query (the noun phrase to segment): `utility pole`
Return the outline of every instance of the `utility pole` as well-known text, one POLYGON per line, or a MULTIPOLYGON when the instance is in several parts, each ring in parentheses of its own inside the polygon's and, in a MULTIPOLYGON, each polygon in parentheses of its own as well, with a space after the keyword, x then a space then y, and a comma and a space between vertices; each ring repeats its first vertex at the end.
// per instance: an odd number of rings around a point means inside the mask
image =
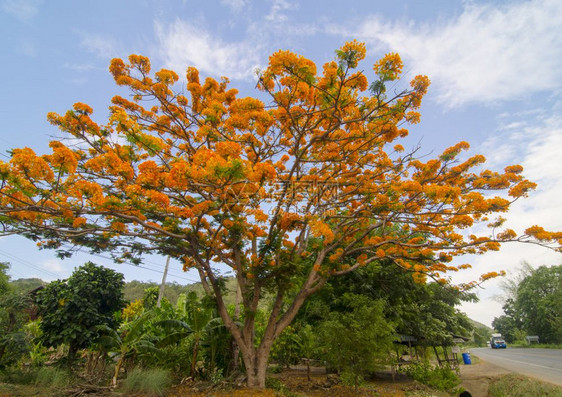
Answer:
POLYGON ((159 291, 159 293, 157 301, 156 306, 159 307, 161 306, 161 302, 164 292, 167 275, 170 260, 170 256, 167 257, 167 258, 165 267, 162 280, 159 291))

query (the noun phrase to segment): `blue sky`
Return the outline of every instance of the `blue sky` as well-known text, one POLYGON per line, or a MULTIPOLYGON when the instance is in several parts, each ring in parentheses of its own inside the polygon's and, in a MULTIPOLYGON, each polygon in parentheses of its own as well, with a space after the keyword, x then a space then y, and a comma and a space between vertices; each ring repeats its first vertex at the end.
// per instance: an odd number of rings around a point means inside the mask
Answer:
MULTIPOLYGON (((406 81, 417 74, 427 74, 433 83, 422 107, 422 122, 413 128, 406 146, 421 143, 423 153, 434 154, 463 139, 471 143, 471 153, 483 153, 488 159, 488 166, 497 168, 516 163, 525 166, 525 174, 540 186, 527 200, 516 203, 507 221, 516 231, 537 223, 549 229, 562 230, 562 185, 559 178, 562 165, 562 4, 559 0, 515 1, 462 1, 446 0, 390 2, 386 1, 240 0, 178 1, 134 0, 82 2, 78 1, 0 0, 0 70, 3 80, 0 92, 0 154, 3 158, 10 148, 27 146, 42 154, 58 131, 46 122, 47 111, 63 113, 79 100, 93 106, 98 121, 104 121, 111 96, 121 92, 107 71, 110 59, 136 53, 149 56, 155 69, 162 67, 175 69, 181 76, 189 65, 198 66, 202 75, 227 76, 243 95, 255 95, 255 69, 266 66, 269 55, 279 49, 288 49, 306 56, 320 65, 333 59, 335 50, 348 40, 357 39, 367 43, 368 56, 362 65, 367 71, 378 58, 391 51, 400 53, 404 61, 406 81)), ((69 276, 73 268, 89 258, 86 254, 62 261, 55 258, 52 252, 36 250, 35 244, 14 236, 0 239, 0 260, 12 262, 11 276, 15 278, 36 276, 48 280, 69 276)), ((561 264, 561 255, 539 247, 510 244, 497 253, 462 259, 473 264, 474 269, 454 276, 455 282, 467 282, 488 271, 504 269, 513 274, 523 259, 535 266, 561 264)), ((501 313, 501 304, 492 298, 500 293, 499 280, 492 280, 479 289, 480 303, 462 306, 468 315, 487 324, 501 313)), ((128 280, 137 279, 159 281, 165 258, 151 257, 143 265, 146 269, 125 265, 112 265, 108 259, 93 256, 92 261, 121 270, 128 280)), ((182 273, 178 263, 173 263, 169 279, 184 284, 197 279, 196 274, 182 273)))

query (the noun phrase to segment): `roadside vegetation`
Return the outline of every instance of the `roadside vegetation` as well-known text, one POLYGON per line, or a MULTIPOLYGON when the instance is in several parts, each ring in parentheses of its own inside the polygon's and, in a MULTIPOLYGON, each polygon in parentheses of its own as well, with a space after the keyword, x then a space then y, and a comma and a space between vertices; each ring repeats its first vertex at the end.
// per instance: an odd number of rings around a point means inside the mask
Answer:
MULTIPOLYGON (((164 395, 187 387, 205 391, 237 390, 246 375, 235 344, 218 315, 213 299, 197 294, 197 286, 185 287, 173 303, 165 298, 157 305, 158 289, 148 283, 140 299, 124 300, 125 284, 120 273, 87 262, 66 279, 49 283, 10 281, 6 273, 9 264, 1 265, 5 283, 0 297, 2 337, 0 341, 0 392, 31 394, 35 388, 56 395, 90 390, 98 394, 120 392, 129 395, 164 395)), ((268 386, 278 393, 290 395, 283 371, 295 365, 308 367, 308 378, 304 383, 313 390, 316 384, 310 371, 320 364, 332 372, 329 386, 358 393, 376 389, 376 373, 386 371, 402 357, 396 355, 408 353, 404 346, 393 343, 398 333, 407 333, 422 339, 427 335, 446 346, 452 344, 452 334, 471 335, 472 324, 465 315, 454 309, 455 305, 474 296, 436 284, 417 284, 406 274, 383 267, 378 269, 361 269, 359 273, 329 284, 301 310, 292 325, 285 330, 272 349, 268 386), (389 279, 397 279, 403 288, 395 289, 384 288, 389 279)), ((431 364, 435 353, 430 345, 421 344, 416 350, 419 363, 400 373, 435 391, 450 392, 457 390, 460 382, 457 374, 452 369, 431 364)), ((265 307, 256 313, 258 340, 265 329, 265 307)), ((233 313, 237 311, 234 292, 229 308, 233 313)), ((224 289, 232 288, 232 280, 224 279, 224 289)), ((242 320, 245 314, 241 312, 237 315, 242 320)), ((436 349, 443 355, 443 346, 436 349)))
MULTIPOLYGON (((189 390, 200 395, 240 390, 245 378, 245 370, 234 342, 218 315, 214 300, 200 293, 199 285, 183 287, 177 295, 172 291, 173 302, 165 298, 157 305, 158 287, 149 283, 132 282, 134 289, 145 286, 142 297, 129 300, 124 297, 127 286, 120 273, 88 263, 77 269, 69 279, 52 282, 9 280, 7 262, 1 268, 3 284, 0 300, 0 394, 28 396, 41 389, 45 395, 62 395, 88 391, 102 395, 117 393, 154 396, 184 394, 189 390)), ((381 387, 380 375, 404 358, 414 361, 402 366, 397 375, 424 385, 424 390, 410 390, 413 397, 431 390, 432 395, 454 395, 461 390, 458 373, 447 366, 437 366, 435 352, 442 357, 452 342, 452 335, 472 335, 471 345, 484 344, 490 329, 469 319, 453 307, 464 300, 474 300, 475 296, 435 283, 419 284, 398 269, 383 266, 376 268, 365 268, 329 283, 302 308, 291 326, 287 327, 272 348, 267 387, 279 395, 308 395, 319 387, 347 395, 371 393, 381 387), (406 346, 396 344, 399 333, 436 343, 421 343, 415 349, 415 361, 406 346), (295 386, 287 369, 296 366, 305 369, 302 381, 295 386), (321 381, 313 372, 320 365, 333 373, 321 381), (391 279, 397 284, 398 288, 386 288, 391 279)), ((519 387, 540 394, 521 394, 526 396, 555 394, 542 394, 547 386, 519 377, 506 377, 494 382, 494 396, 519 387)), ((237 308, 233 280, 225 279, 223 283, 230 311, 242 321, 246 314, 237 308)), ((266 306, 255 312, 258 340, 264 331, 266 306)))
POLYGON ((562 265, 548 267, 544 266, 534 269, 524 262, 519 272, 503 282, 503 306, 504 314, 495 318, 492 324, 495 329, 502 334, 506 341, 513 346, 524 347, 562 348, 562 265), (535 342, 531 344, 526 340, 526 336, 538 336, 540 344, 535 342))
POLYGON ((492 397, 562 397, 562 387, 557 386, 544 382, 518 375, 506 375, 490 383, 489 394, 492 397))

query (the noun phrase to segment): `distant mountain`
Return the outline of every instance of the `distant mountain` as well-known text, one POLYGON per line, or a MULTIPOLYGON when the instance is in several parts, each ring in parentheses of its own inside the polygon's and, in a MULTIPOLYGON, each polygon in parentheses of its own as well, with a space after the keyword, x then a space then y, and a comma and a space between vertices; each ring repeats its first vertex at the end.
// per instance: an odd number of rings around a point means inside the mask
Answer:
MULTIPOLYGON (((178 296, 182 293, 187 293, 194 290, 201 298, 204 294, 204 289, 200 282, 188 285, 182 285, 175 282, 165 284, 164 297, 168 299, 172 304, 176 303, 178 296)), ((159 288, 160 284, 153 282, 146 282, 134 280, 125 283, 124 290, 124 296, 126 301, 133 301, 137 299, 142 299, 145 290, 154 287, 159 288)), ((13 290, 18 293, 24 293, 32 290, 40 286, 49 284, 49 283, 38 278, 27 278, 14 280, 9 282, 13 290)), ((234 278, 225 278, 225 283, 224 287, 227 292, 225 296, 225 304, 230 305, 235 303, 236 289, 236 283, 234 278)))
POLYGON ((474 327, 475 328, 483 329, 487 331, 492 332, 493 330, 493 328, 491 328, 488 326, 477 321, 470 319, 469 319, 474 327))

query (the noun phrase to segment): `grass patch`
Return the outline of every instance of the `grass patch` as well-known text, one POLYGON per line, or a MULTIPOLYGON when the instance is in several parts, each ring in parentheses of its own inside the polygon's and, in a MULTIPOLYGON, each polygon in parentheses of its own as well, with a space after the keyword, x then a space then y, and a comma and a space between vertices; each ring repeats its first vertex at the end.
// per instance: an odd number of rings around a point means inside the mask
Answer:
POLYGON ((43 388, 64 388, 72 384, 72 378, 69 372, 66 370, 55 367, 45 366, 37 369, 21 370, 7 370, 0 373, 0 382, 11 384, 28 385, 32 385, 39 386, 43 388))
POLYGON ((542 397, 546 396, 553 397, 562 397, 562 387, 557 386, 547 383, 532 379, 519 375, 506 375, 491 383, 489 389, 489 395, 492 397, 542 397))
POLYGON ((0 382, 4 383, 13 384, 30 385, 34 383, 36 376, 36 372, 32 370, 20 370, 6 369, 0 372, 0 382))
POLYGON ((454 393, 461 389, 459 387, 461 381, 454 371, 448 368, 441 368, 437 366, 433 366, 428 362, 414 363, 399 371, 402 372, 419 382, 435 389, 454 393))
POLYGON ((513 342, 515 343, 511 343, 508 347, 524 348, 532 348, 553 349, 562 349, 562 344, 538 344, 534 343, 532 344, 528 344, 525 342, 513 342))
POLYGON ((26 385, 9 383, 0 383, 0 397, 27 397, 31 396, 52 397, 60 397, 61 393, 53 389, 47 389, 43 387, 39 386, 31 385, 26 385))
POLYGON ((71 377, 68 371, 59 368, 53 367, 49 367, 45 366, 40 368, 36 371, 35 376, 34 384, 39 386, 57 388, 63 388, 69 386, 71 383, 71 377))
POLYGON ((131 394, 136 394, 140 392, 152 396, 163 396, 167 388, 171 387, 172 381, 169 371, 162 369, 147 369, 135 368, 127 374, 127 376, 123 382, 121 389, 126 393, 131 394))
POLYGON ((299 394, 288 389, 282 381, 278 379, 270 377, 266 377, 266 387, 267 389, 271 389, 275 391, 277 395, 285 397, 299 397, 299 394))

